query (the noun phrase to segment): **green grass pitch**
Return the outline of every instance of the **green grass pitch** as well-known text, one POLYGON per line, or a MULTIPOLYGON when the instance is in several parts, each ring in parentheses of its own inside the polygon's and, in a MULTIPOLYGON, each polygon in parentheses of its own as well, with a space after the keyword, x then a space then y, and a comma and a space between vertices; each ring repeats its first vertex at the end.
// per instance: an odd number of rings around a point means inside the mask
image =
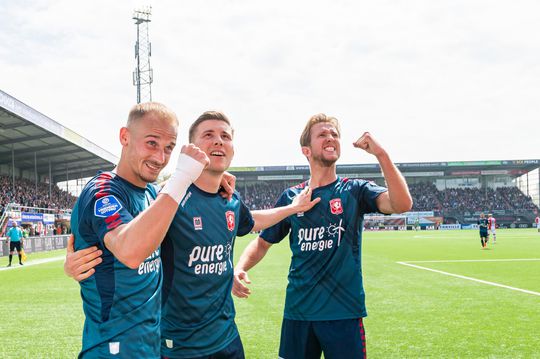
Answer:
MULTIPOLYGON (((365 319, 368 357, 374 358, 540 358, 540 233, 532 229, 517 230, 498 230, 497 245, 490 244, 487 250, 481 250, 477 231, 368 232, 364 234, 363 253, 363 270, 369 316, 365 319), (409 263, 418 267, 408 266, 397 262, 409 263)), ((25 267, 0 271, 0 358, 74 358, 79 351, 83 318, 78 285, 63 274, 63 260, 55 260, 30 266, 35 261, 64 256, 63 250, 31 255, 25 267)), ((252 295, 248 300, 236 300, 237 322, 248 358, 277 358, 287 272, 290 259, 288 240, 272 247, 266 258, 250 272, 252 295)), ((252 236, 237 239, 235 252, 237 258, 252 236)), ((7 257, 0 257, 0 266, 7 264, 7 257)))

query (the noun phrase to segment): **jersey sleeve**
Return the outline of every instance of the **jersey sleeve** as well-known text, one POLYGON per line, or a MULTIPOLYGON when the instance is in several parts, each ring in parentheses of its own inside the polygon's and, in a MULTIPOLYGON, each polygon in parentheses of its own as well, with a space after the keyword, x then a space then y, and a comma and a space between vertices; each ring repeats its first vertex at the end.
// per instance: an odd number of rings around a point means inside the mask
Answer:
POLYGON ((237 232, 237 236, 243 236, 251 232, 253 228, 255 223, 250 211, 239 196, 239 201, 240 205, 239 214, 240 219, 237 232))
POLYGON ((119 226, 130 222, 133 218, 127 207, 128 199, 126 194, 113 185, 105 191, 99 191, 92 194, 88 199, 88 204, 85 209, 84 215, 88 229, 94 233, 100 244, 104 245, 104 238, 106 234, 119 226))
POLYGON ((357 181, 358 189, 358 193, 357 197, 362 213, 370 213, 379 212, 376 201, 377 197, 382 193, 387 192, 387 188, 379 186, 372 182, 368 181, 357 181))
MULTIPOLYGON (((262 231, 260 237, 266 241, 273 244, 278 243, 289 234, 291 226, 289 216, 281 221, 274 225, 262 231)), ((289 195, 287 190, 282 193, 282 194, 274 206, 274 208, 282 207, 288 205, 292 200, 289 195)))

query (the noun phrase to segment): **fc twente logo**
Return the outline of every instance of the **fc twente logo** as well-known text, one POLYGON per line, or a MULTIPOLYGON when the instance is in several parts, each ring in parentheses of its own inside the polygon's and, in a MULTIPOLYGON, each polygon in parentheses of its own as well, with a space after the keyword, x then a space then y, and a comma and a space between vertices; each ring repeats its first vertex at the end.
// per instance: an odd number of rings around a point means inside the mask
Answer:
POLYGON ((228 211, 225 213, 227 225, 229 231, 233 231, 235 227, 235 215, 233 211, 228 211))
POLYGON ((343 213, 343 209, 341 200, 340 198, 337 198, 330 200, 330 209, 332 214, 336 215, 341 214, 343 213))

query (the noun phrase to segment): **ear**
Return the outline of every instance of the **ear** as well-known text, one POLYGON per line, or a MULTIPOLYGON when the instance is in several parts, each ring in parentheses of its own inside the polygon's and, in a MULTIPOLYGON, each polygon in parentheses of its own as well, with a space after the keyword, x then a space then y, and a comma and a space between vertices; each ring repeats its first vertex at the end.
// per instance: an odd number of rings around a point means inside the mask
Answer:
POLYGON ((129 131, 127 127, 122 127, 120 130, 119 138, 122 146, 126 146, 128 144, 129 140, 129 131))
POLYGON ((307 157, 309 157, 311 154, 311 150, 310 148, 306 146, 302 146, 302 154, 307 157))

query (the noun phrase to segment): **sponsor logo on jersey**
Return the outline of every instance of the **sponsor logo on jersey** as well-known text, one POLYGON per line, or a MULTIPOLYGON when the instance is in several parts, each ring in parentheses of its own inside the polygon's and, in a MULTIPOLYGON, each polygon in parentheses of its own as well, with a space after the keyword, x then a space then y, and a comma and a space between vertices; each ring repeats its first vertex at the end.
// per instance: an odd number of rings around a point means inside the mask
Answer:
POLYGON ((197 230, 202 230, 203 228, 202 222, 202 218, 200 217, 193 217, 193 221, 194 229, 197 230))
POLYGON ((300 228, 298 232, 298 244, 301 251, 322 251, 333 248, 336 241, 339 248, 342 234, 345 230, 342 226, 342 219, 338 223, 330 223, 327 227, 323 226, 306 228, 300 228))
POLYGON ((97 200, 94 204, 94 215, 98 217, 105 218, 109 217, 119 212, 122 208, 122 206, 118 199, 113 195, 108 195, 97 200))
POLYGON ((159 272, 161 266, 160 249, 156 249, 150 256, 145 259, 145 261, 140 264, 138 268, 138 274, 141 275, 150 273, 155 272, 159 272))
POLYGON ((233 231, 235 227, 235 215, 233 211, 228 211, 225 213, 227 224, 227 226, 229 231, 233 231))
MULTIPOLYGON (((230 256, 231 246, 230 244, 225 245, 219 244, 220 245, 194 246, 189 256, 188 267, 193 268, 194 274, 198 275, 209 274, 214 274, 221 275, 228 270, 228 265, 230 256)), ((232 269, 232 262, 231 267, 232 269)))
POLYGON ((332 214, 336 215, 341 214, 343 213, 343 209, 341 199, 339 198, 334 199, 330 200, 330 209, 332 214))

